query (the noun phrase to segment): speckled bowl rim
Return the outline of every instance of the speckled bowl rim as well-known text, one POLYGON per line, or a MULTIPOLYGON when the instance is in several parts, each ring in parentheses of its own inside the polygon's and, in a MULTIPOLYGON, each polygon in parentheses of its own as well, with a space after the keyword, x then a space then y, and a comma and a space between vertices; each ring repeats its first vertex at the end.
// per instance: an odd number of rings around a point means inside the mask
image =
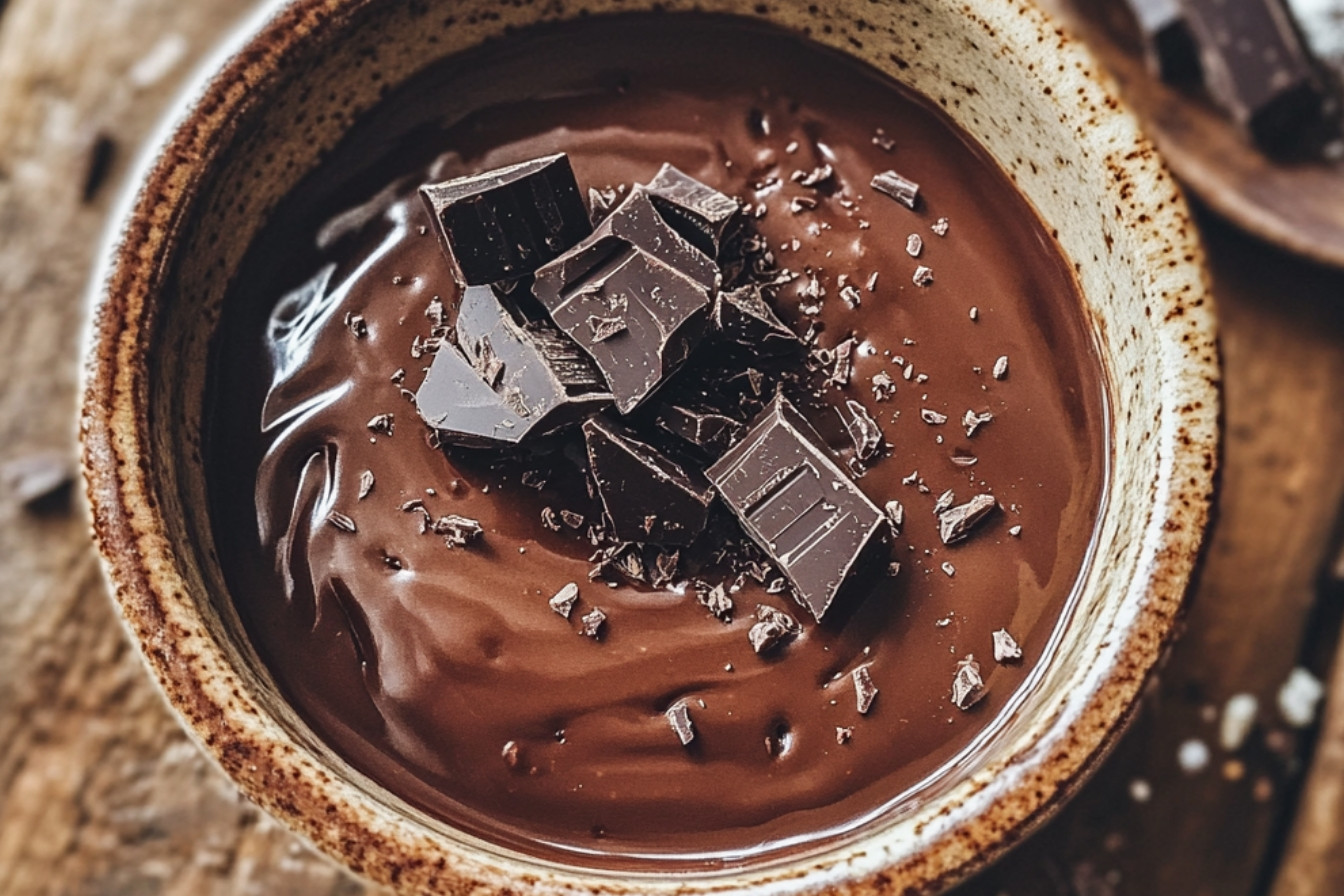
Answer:
MULTIPOLYGON (((1172 190, 1164 202, 1133 203, 1121 221, 1167 224, 1160 292, 1154 324, 1162 352, 1163 417, 1155 437, 1167 441, 1157 479, 1156 511, 1144 524, 1140 576, 1128 593, 1141 595, 1124 632, 1098 660, 1107 671, 1093 691, 1068 704, 1023 762, 1027 767, 971 819, 931 831, 929 842, 895 862, 865 852, 863 839, 802 860, 713 876, 629 876, 571 868, 487 847, 475 850, 371 801, 282 730, 253 699, 185 592, 186 584, 151 474, 155 449, 149 434, 149 369, 144 352, 151 341, 153 308, 179 228, 180 210, 230 119, 251 107, 252 95, 312 33, 373 0, 270 0, 205 67, 151 147, 118 214, 92 290, 80 423, 82 458, 95 539, 122 618, 159 686, 190 732, 252 800, 356 872, 405 892, 531 891, 563 894, 649 892, 686 894, 732 892, 936 893, 986 865, 1054 813, 1115 743, 1171 639, 1200 554, 1212 502, 1218 457, 1219 375, 1215 326, 1199 247, 1182 197, 1149 143, 1136 135, 1132 151, 1117 162, 1116 182, 1158 183, 1172 190)), ((1026 26, 1057 41, 1061 84, 1073 87, 1137 134, 1137 126, 1090 55, 1025 0, 979 0, 961 10, 987 33, 1026 26)))

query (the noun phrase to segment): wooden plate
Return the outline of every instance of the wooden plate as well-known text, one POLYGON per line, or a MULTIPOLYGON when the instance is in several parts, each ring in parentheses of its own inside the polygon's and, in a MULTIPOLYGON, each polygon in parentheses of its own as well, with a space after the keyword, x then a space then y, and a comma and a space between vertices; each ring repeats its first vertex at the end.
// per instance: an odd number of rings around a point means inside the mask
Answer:
POLYGON ((1256 236, 1320 263, 1344 267, 1344 162, 1270 160, 1254 146, 1202 96, 1166 86, 1148 73, 1136 46, 1129 46, 1122 36, 1130 29, 1120 0, 1037 0, 1038 4, 1084 40, 1118 83, 1121 93, 1140 118, 1172 169, 1189 189, 1220 214, 1256 236))

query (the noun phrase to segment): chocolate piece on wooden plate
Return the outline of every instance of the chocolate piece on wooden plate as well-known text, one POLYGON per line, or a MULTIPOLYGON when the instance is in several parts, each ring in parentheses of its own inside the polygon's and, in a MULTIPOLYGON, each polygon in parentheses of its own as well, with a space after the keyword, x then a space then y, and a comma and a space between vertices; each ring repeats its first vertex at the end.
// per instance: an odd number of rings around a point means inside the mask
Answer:
POLYGON ((846 585, 884 559, 891 530, 882 511, 868 499, 830 455, 818 433, 787 399, 778 395, 753 422, 747 435, 707 471, 710 480, 747 532, 792 583, 796 600, 820 621, 846 585))
POLYGON ((590 472, 609 519, 613 536, 621 541, 668 545, 685 545, 694 540, 704 529, 714 492, 699 474, 687 471, 620 424, 600 416, 594 416, 583 423, 590 472))
POLYGON ((480 285, 523 277, 558 256, 592 232, 589 217, 566 154, 559 153, 488 171, 420 187, 420 194, 433 219, 442 245, 455 262, 466 285, 480 285))
POLYGON ((612 403, 612 396, 589 358, 577 345, 549 324, 538 322, 518 323, 490 286, 469 286, 461 297, 456 324, 457 346, 446 343, 436 352, 428 374, 416 394, 416 407, 426 423, 436 430, 442 442, 470 446, 498 443, 515 444, 530 436, 550 433, 612 403))

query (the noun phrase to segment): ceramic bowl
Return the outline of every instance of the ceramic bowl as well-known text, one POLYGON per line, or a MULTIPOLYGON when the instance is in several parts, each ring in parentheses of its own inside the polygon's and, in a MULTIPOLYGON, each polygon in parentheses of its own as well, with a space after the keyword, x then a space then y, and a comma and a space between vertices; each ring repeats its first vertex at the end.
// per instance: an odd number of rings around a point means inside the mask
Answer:
POLYGON ((408 893, 533 891, 560 894, 678 893, 936 893, 986 864, 1056 811, 1116 741, 1171 637, 1206 528, 1217 463, 1218 371, 1214 321, 1193 225, 1177 186, 1087 53, 1025 0, 831 0, 823 5, 773 0, 558 0, 553 2, 300 0, 265 7, 191 89, 147 158, 95 288, 82 408, 83 461, 96 536, 115 599, 152 675, 188 729, 248 796, 354 871, 408 893), (1037 210, 1076 269, 1110 389, 1110 480, 1080 601, 1038 686, 977 762, 935 797, 878 821, 820 854, 734 870, 645 875, 588 870, 536 860, 472 838, 409 807, 335 757, 289 709, 251 650, 227 594, 211 538, 200 449, 205 357, 231 274, 274 206, 379 97, 430 62, 525 24, 656 7, 671 16, 688 7, 770 21, 857 57, 931 98, 995 158, 1037 210))

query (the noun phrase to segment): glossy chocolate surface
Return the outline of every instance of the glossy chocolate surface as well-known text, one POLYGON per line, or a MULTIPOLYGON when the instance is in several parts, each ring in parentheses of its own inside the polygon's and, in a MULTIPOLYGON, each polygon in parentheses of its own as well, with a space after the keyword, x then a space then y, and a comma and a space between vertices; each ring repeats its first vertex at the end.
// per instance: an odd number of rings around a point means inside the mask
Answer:
MULTIPOLYGON (((779 32, 698 16, 603 19, 516 37, 439 65, 361 124, 267 227, 236 279, 214 353, 207 453, 216 541, 237 607, 261 660, 306 722, 352 764, 402 798, 476 835, 538 856, 614 868, 700 867, 758 860, 825 842, 945 781, 1030 682, 1062 620, 1089 546, 1106 474, 1107 428, 1099 367, 1069 267, 1007 178, 936 110, 866 68, 779 32), (905 520, 889 551, 899 575, 882 576, 814 622, 787 592, 713 567, 714 523, 698 548, 697 578, 724 588, 735 608, 727 624, 711 613, 683 575, 662 588, 610 576, 591 581, 587 526, 602 506, 583 486, 581 434, 512 452, 433 448, 411 399, 429 365, 434 296, 452 313, 460 293, 416 189, 427 183, 566 151, 583 192, 651 181, 664 163, 765 211, 755 222, 782 268, 800 275, 777 290, 773 310, 800 335, 817 322, 823 361, 850 337, 852 369, 801 409, 873 504, 902 503, 905 520), (989 492, 1002 506, 958 543, 944 546, 935 509, 950 488, 956 506, 989 492), (838 408, 861 403, 890 444, 862 463, 838 408), (967 712, 951 704, 954 677, 967 654, 979 663, 985 695, 967 712), (892 168, 921 186, 914 210, 870 189, 873 175, 892 168), (757 606, 788 612, 802 627, 758 653, 751 632, 771 617, 757 606), (453 516, 480 522, 482 535, 451 545, 432 523, 453 516), (994 663, 992 633, 1005 628, 1023 648, 1020 664, 994 663), (567 617, 550 603, 572 581, 580 594, 567 617), (991 372, 1006 354, 1012 367, 1001 380, 991 372), (906 249, 910 233, 922 236, 917 259, 906 249), (913 282, 920 265, 932 270, 929 286, 913 282)), ((718 355, 687 360, 740 377, 743 359, 718 355)))

